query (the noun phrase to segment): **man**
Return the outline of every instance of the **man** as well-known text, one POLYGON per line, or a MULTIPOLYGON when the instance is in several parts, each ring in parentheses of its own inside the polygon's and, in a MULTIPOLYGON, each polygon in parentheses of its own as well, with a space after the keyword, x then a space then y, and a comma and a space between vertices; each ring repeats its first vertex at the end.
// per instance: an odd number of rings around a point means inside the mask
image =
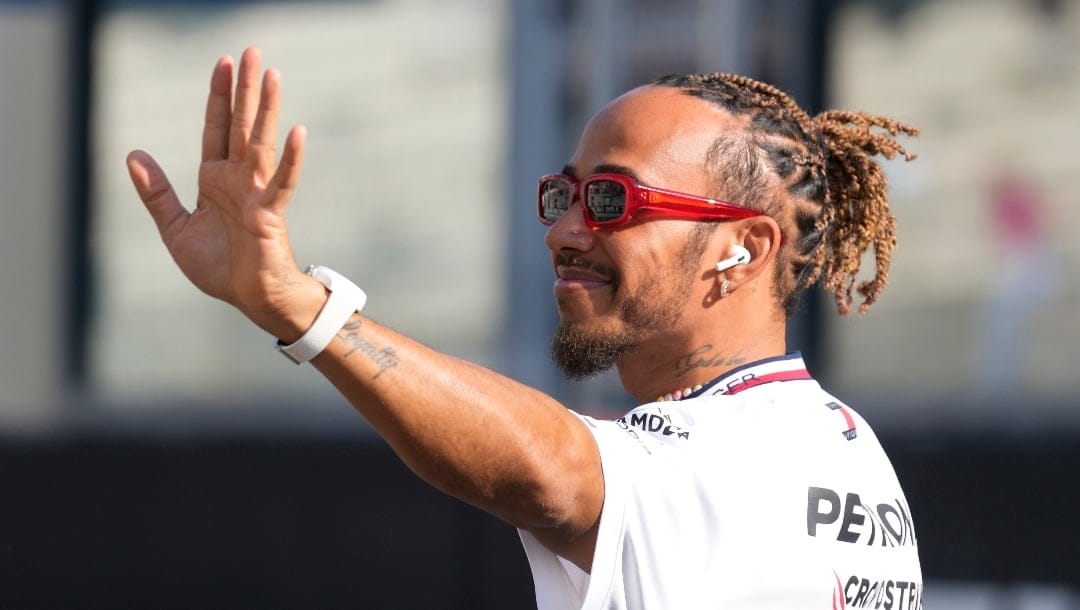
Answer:
POLYGON ((813 382, 797 354, 785 355, 784 328, 799 293, 823 277, 845 312, 864 249, 876 247, 876 275, 861 288, 868 308, 884 286, 894 241, 883 176, 872 155, 908 154, 892 138, 870 127, 914 134, 913 129, 879 117, 834 111, 810 120, 786 95, 762 83, 731 75, 670 77, 627 93, 602 110, 589 124, 564 172, 541 179, 538 206, 557 278, 554 289, 561 319, 552 354, 567 374, 579 378, 615 365, 625 386, 643 405, 613 423, 574 414, 549 396, 478 366, 434 351, 358 314, 366 297, 352 283, 324 267, 302 273, 291 251, 283 213, 299 178, 305 131, 294 126, 274 164, 281 78, 270 69, 259 84, 259 50, 249 48, 242 56, 232 97, 233 60, 225 56, 214 67, 203 135, 198 200, 192 213, 183 208, 160 168, 142 151, 127 157, 132 179, 179 267, 198 288, 237 307, 297 362, 309 361, 345 396, 414 471, 429 483, 518 527, 532 568, 539 608, 919 608, 922 585, 910 512, 891 466, 865 421, 813 382))

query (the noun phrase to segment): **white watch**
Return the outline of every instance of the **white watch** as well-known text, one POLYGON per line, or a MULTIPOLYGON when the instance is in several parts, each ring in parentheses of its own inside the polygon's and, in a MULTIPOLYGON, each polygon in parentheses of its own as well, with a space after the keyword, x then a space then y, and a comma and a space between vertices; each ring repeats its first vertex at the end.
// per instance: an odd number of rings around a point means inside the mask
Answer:
POLYGON ((279 340, 276 345, 277 349, 296 364, 301 364, 309 361, 323 351, 355 312, 361 311, 366 302, 366 293, 345 277, 326 267, 320 266, 309 266, 305 272, 321 283, 330 291, 330 295, 312 325, 299 340, 289 345, 283 345, 279 340))

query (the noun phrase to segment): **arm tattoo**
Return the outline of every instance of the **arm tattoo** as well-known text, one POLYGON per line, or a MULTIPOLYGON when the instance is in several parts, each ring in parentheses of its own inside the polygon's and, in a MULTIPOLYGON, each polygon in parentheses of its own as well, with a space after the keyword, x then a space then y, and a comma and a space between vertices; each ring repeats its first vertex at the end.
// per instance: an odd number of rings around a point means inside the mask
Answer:
POLYGON ((360 335, 361 321, 353 319, 344 325, 341 331, 336 335, 338 339, 346 343, 350 348, 344 355, 345 359, 358 352, 364 355, 378 366, 379 370, 371 379, 376 380, 387 370, 396 366, 400 361, 395 349, 391 346, 387 346, 380 349, 360 335))
POLYGON ((705 355, 713 349, 713 344, 705 344, 693 351, 678 358, 675 363, 676 377, 681 377, 695 369, 730 366, 731 367, 742 364, 746 361, 739 352, 730 357, 720 354, 711 356, 705 355))

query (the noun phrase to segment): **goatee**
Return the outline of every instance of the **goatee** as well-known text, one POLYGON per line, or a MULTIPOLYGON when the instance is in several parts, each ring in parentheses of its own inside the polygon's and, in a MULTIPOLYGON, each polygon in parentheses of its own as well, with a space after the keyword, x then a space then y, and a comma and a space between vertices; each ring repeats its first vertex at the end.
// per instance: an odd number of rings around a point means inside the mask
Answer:
POLYGON ((559 326, 553 338, 551 346, 551 358, 558 369, 571 380, 581 380, 609 370, 616 365, 621 358, 636 347, 636 342, 626 335, 618 335, 590 333, 577 324, 570 322, 563 322, 559 326))

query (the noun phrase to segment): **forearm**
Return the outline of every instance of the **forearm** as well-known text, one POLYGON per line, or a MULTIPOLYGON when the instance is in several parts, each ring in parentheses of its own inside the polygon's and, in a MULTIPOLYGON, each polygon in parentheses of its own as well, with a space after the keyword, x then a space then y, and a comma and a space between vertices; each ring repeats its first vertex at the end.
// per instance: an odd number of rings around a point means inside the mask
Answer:
MULTIPOLYGON (((322 354, 311 362, 347 398, 413 471, 434 486, 522 528, 563 527, 570 538, 593 523, 582 515, 598 515, 602 498, 599 457, 591 435, 580 420, 550 396, 480 366, 438 352, 359 315, 354 315, 322 354)), ((320 300, 326 300, 321 287, 312 287, 294 309, 307 312, 290 316, 291 323, 275 328, 260 324, 288 342, 300 336, 295 320, 314 319, 320 300)))
POLYGON ((356 314, 323 353, 312 362, 383 437, 408 466, 431 485, 526 529, 564 525, 568 504, 575 503, 575 482, 572 474, 600 468, 591 436, 579 419, 547 395, 477 365, 435 351, 356 314))

